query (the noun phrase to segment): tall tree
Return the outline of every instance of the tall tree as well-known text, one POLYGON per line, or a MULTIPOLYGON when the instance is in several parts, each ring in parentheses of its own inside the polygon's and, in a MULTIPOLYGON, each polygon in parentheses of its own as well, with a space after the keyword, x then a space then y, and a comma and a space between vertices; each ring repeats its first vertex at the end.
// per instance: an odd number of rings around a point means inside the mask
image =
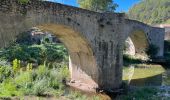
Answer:
POLYGON ((114 11, 118 5, 117 4, 112 1, 114 0, 78 0, 78 2, 81 8, 82 8, 94 11, 101 12, 107 11, 114 12, 114 11))

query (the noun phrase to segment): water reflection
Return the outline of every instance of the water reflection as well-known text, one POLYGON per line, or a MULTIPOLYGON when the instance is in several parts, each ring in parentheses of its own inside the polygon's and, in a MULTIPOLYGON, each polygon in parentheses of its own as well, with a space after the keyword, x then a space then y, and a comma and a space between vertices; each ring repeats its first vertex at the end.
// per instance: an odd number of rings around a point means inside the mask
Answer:
POLYGON ((162 85, 162 74, 158 74, 160 75, 157 75, 150 77, 138 79, 135 79, 131 80, 130 85, 135 86, 158 86, 162 85))
POLYGON ((132 86, 163 86, 161 85, 165 86, 169 86, 170 84, 170 69, 165 69, 161 66, 156 65, 155 67, 155 65, 151 66, 152 65, 145 67, 140 67, 132 66, 131 64, 131 66, 124 68, 123 74, 123 78, 124 82, 125 82, 132 86))

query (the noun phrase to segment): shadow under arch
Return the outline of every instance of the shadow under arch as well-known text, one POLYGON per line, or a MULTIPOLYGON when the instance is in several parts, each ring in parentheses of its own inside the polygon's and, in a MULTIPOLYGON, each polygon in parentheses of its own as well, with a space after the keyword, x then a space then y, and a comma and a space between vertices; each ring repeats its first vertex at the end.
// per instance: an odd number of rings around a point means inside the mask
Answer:
POLYGON ((95 80, 94 75, 95 75, 94 71, 97 70, 96 67, 96 60, 93 54, 93 52, 90 45, 86 39, 80 35, 80 33, 74 30, 68 26, 63 25, 51 24, 42 24, 44 25, 35 26, 38 28, 44 31, 47 31, 54 34, 65 46, 67 49, 70 57, 69 62, 69 67, 71 74, 72 81, 73 80, 78 80, 83 82, 84 83, 95 86, 96 84, 97 86, 96 82, 98 80, 95 80))

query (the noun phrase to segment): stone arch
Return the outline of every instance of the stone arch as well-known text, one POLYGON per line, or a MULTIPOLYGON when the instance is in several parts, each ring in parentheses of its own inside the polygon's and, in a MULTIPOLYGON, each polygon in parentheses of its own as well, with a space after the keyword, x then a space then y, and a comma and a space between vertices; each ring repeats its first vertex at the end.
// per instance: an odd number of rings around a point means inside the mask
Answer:
POLYGON ((97 79, 96 81, 94 74, 97 72, 93 72, 97 70, 96 67, 96 60, 92 50, 91 46, 86 38, 82 37, 80 33, 74 30, 68 26, 63 25, 51 24, 46 24, 42 25, 36 26, 37 27, 44 31, 47 31, 54 34, 65 46, 67 49, 70 57, 69 58, 69 67, 71 74, 72 81, 73 80, 78 80, 90 85, 96 86, 97 85, 96 83, 97 79))
MULTIPOLYGON (((45 2, 37 1, 39 0, 35 1, 34 0, 29 3, 25 5, 20 3, 15 0, 9 1, 11 0, 7 0, 0 3, 7 3, 6 6, 6 10, 4 7, 4 9, 0 11, 0 15, 1 30, 0 28, 1 38, 0 43, 2 43, 1 46, 7 46, 9 42, 15 40, 17 35, 25 30, 27 30, 31 28, 32 27, 36 27, 42 30, 51 32, 52 33, 57 36, 60 41, 62 41, 68 50, 70 57, 69 65, 71 74, 72 81, 73 80, 77 81, 87 84, 92 87, 98 87, 98 72, 96 60, 96 56, 94 52, 94 47, 91 41, 94 37, 91 33, 96 33, 92 30, 97 26, 91 26, 92 22, 90 18, 85 14, 91 12, 87 11, 85 13, 81 11, 80 12, 76 12, 80 10, 68 6, 64 7, 63 5, 53 3, 44 1, 45 2), (89 27, 90 32, 85 29, 89 27), (87 24, 83 23, 85 19, 87 24)), ((93 15, 91 16, 95 16, 97 15, 93 15)))
POLYGON ((99 13, 73 7, 45 1, 34 0, 30 0, 30 2, 26 4, 21 4, 16 0, 2 0, 0 3, 0 28, 0 46, 4 46, 8 45, 9 41, 14 40, 18 33, 22 32, 32 27, 37 27, 45 31, 49 31, 53 33, 65 44, 69 51, 70 57, 70 63, 71 75, 73 80, 77 80, 81 83, 84 83, 91 88, 87 88, 87 92, 98 88, 107 90, 120 88, 122 81, 121 79, 122 75, 122 43, 124 23, 124 14, 110 13, 99 13), (120 41, 116 40, 120 38, 120 41))
POLYGON ((129 46, 133 49, 134 49, 131 55, 133 55, 137 54, 147 56, 146 54, 146 50, 152 42, 152 38, 153 39, 155 38, 151 37, 152 31, 152 27, 149 26, 143 23, 133 20, 126 20, 126 24, 128 24, 127 29, 126 33, 127 31, 126 39, 125 39, 127 42, 127 39, 130 39, 133 43, 130 44, 134 46, 129 46), (132 48, 133 47, 135 48, 132 48))
POLYGON ((131 32, 131 33, 126 41, 129 40, 129 42, 127 42, 129 45, 128 50, 132 51, 131 52, 130 56, 131 55, 133 55, 137 54, 142 55, 146 55, 146 50, 149 46, 149 44, 146 34, 143 30, 135 29, 131 32))

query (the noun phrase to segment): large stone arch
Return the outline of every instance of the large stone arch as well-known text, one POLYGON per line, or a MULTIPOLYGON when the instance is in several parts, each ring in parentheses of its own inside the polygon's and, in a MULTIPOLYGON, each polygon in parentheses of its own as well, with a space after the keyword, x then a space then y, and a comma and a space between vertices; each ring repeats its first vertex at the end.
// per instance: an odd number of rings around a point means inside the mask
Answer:
POLYGON ((97 79, 95 75, 98 72, 94 72, 97 71, 96 60, 95 55, 94 57, 93 52, 91 46, 86 38, 81 35, 82 34, 74 30, 70 27, 65 25, 51 24, 41 24, 43 25, 35 26, 44 31, 48 31, 48 32, 52 33, 57 36, 57 37, 65 46, 68 50, 68 51, 70 58, 69 63, 69 67, 71 74, 72 81, 73 80, 78 80, 90 85, 98 87, 97 86, 97 79))
POLYGON ((9 41, 15 40, 16 37, 19 33, 32 27, 37 27, 43 30, 52 32, 65 44, 69 51, 70 57, 70 67, 72 79, 80 82, 89 86, 88 90, 94 89, 98 88, 107 90, 120 88, 122 81, 121 79, 122 75, 122 43, 124 35, 124 14, 110 13, 98 13, 73 7, 63 5, 46 1, 30 0, 30 2, 26 4, 21 4, 16 0, 0 0, 0 47, 8 45, 9 41))

